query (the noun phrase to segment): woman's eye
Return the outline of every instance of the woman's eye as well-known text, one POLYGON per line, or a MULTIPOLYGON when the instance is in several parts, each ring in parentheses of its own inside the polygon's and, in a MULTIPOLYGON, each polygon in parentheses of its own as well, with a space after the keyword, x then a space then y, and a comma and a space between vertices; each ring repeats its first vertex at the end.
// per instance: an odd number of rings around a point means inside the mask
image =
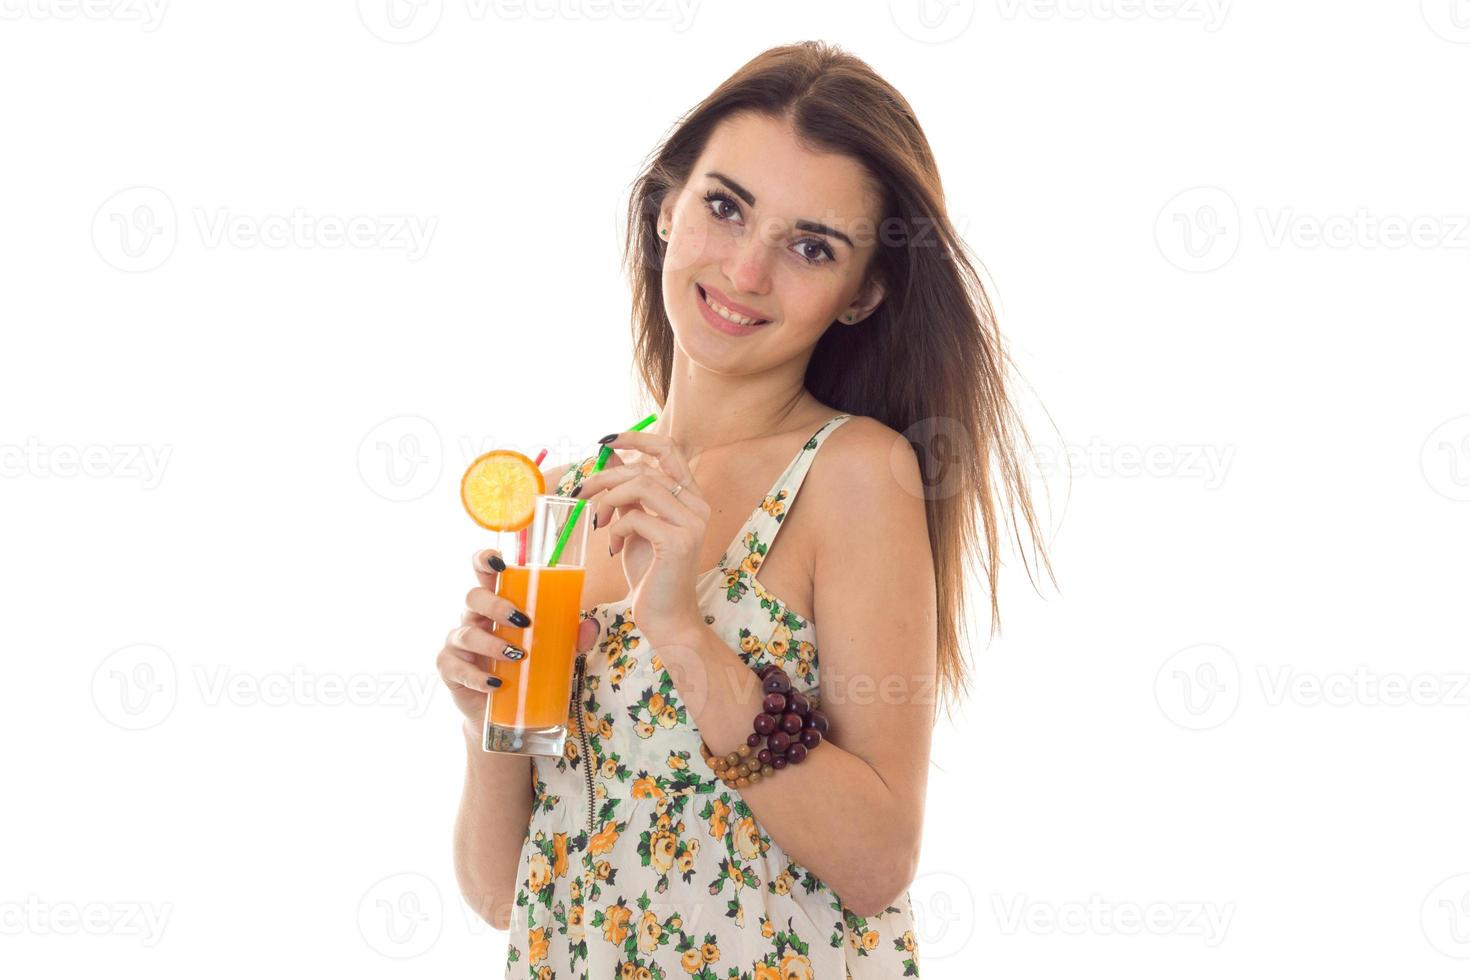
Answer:
POLYGON ((712 214, 719 220, 725 220, 730 216, 721 210, 722 206, 727 205, 731 207, 734 214, 739 214, 738 210, 728 198, 713 191, 705 195, 705 200, 712 214))
POLYGON ((801 250, 801 257, 811 264, 821 264, 826 261, 830 261, 834 258, 828 246, 823 243, 811 240, 807 240, 797 244, 801 250), (813 249, 808 253, 806 249, 813 249))

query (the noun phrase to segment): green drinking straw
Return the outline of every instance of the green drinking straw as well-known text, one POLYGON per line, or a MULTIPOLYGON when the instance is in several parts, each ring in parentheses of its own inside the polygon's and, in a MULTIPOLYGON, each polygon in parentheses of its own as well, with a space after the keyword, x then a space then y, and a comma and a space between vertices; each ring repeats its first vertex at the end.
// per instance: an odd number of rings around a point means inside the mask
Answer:
MULTIPOLYGON (((560 534, 557 542, 547 563, 548 567, 554 567, 587 501, 579 498, 560 534)), ((611 445, 603 445, 593 467, 592 473, 600 472, 613 451, 611 445)), ((628 431, 641 431, 658 419, 656 414, 651 414, 631 427, 628 431)))

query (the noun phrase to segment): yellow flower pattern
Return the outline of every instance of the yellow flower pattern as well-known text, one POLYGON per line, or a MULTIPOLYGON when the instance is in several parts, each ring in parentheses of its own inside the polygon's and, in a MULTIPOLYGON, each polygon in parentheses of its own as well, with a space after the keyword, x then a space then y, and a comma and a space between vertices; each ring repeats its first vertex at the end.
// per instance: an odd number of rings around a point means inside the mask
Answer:
MULTIPOLYGON (((509 939, 506 980, 574 980, 611 977, 633 980, 860 980, 918 976, 915 926, 907 894, 877 916, 859 917, 813 873, 789 858, 763 828, 739 792, 719 783, 698 752, 700 733, 673 680, 629 616, 626 599, 583 611, 601 625, 599 642, 586 656, 582 671, 582 701, 568 706, 572 730, 561 758, 531 757, 532 817, 524 838, 509 939)), ((822 441, 850 415, 830 419, 806 442, 739 531, 716 566, 696 583, 705 620, 751 668, 780 663, 798 690, 820 699, 816 628, 764 588, 756 577, 822 441)), ((554 492, 567 495, 592 472, 595 455, 568 469, 554 492)))

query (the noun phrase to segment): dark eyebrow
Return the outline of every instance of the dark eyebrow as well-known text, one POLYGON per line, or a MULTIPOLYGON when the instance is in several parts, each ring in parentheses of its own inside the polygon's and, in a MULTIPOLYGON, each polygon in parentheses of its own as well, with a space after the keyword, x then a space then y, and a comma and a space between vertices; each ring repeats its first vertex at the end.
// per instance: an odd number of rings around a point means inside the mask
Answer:
MULTIPOLYGON (((850 248, 855 248, 851 240, 843 233, 816 222, 804 219, 800 219, 795 222, 796 229, 829 236, 839 240, 844 243, 850 248)), ((738 183, 726 175, 719 172, 706 172, 707 177, 713 178, 727 184, 734 193, 745 201, 748 206, 754 207, 756 201, 755 196, 738 183)))

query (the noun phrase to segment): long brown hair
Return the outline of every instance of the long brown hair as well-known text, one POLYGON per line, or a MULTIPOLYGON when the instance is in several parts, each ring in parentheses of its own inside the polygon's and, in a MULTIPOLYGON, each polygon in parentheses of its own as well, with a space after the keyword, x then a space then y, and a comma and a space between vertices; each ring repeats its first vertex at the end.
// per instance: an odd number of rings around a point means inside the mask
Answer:
POLYGON ((1035 516, 1018 441, 1031 442, 1006 389, 1009 362, 987 293, 945 211, 942 184, 930 146, 905 98, 863 61, 827 42, 809 41, 767 49, 744 65, 676 123, 634 182, 629 200, 623 261, 631 284, 635 358, 644 387, 661 409, 667 397, 674 357, 674 335, 662 299, 663 242, 656 223, 664 195, 684 185, 714 129, 731 114, 754 111, 789 123, 803 144, 818 152, 843 154, 863 164, 883 200, 878 241, 867 275, 881 277, 886 295, 866 321, 848 329, 830 330, 816 344, 804 380, 812 395, 844 412, 872 417, 904 435, 919 456, 936 581, 938 616, 938 686, 942 699, 955 700, 969 688, 960 629, 967 623, 966 569, 972 556, 984 567, 990 597, 992 638, 998 630, 998 489, 1005 491, 1013 524, 1018 508, 1042 563, 1056 583, 1035 516))

